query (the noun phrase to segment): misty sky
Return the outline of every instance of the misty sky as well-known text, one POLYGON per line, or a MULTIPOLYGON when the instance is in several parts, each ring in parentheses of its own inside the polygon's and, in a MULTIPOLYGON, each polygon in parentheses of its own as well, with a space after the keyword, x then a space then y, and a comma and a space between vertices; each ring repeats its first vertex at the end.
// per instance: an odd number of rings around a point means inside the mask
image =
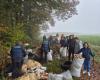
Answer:
POLYGON ((100 0, 80 0, 80 4, 77 6, 78 14, 79 15, 75 15, 71 18, 64 22, 62 21, 56 21, 55 26, 56 27, 52 27, 47 31, 50 32, 75 32, 79 33, 92 34, 97 34, 99 33, 100 35, 100 0))

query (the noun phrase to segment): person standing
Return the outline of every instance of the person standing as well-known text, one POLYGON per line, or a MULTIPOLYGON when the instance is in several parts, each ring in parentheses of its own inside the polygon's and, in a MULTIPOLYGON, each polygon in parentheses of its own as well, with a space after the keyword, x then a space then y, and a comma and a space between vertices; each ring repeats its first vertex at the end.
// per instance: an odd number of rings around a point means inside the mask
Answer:
POLYGON ((75 37, 75 47, 74 52, 77 53, 82 47, 83 49, 83 44, 81 40, 77 37, 75 37))
POLYGON ((72 54, 72 62, 74 58, 74 54, 75 44, 75 40, 73 35, 70 35, 69 38, 68 42, 67 40, 68 48, 68 53, 69 51, 68 56, 68 57, 69 62, 72 54))
POLYGON ((89 45, 86 41, 83 45, 83 48, 78 51, 78 54, 82 52, 82 57, 85 58, 84 63, 83 62, 84 69, 83 73, 84 75, 87 71, 88 72, 88 76, 90 76, 90 70, 91 66, 89 65, 91 65, 91 61, 90 60, 91 56, 94 57, 96 55, 94 55, 89 47, 89 45))
POLYGON ((17 77, 21 76, 21 69, 23 62, 24 58, 26 55, 26 53, 20 42, 17 42, 15 46, 12 47, 10 53, 11 53, 12 67, 13 67, 12 72, 12 76, 13 78, 17 78, 17 77))
POLYGON ((49 43, 50 43, 50 47, 53 48, 53 36, 51 34, 48 39, 49 43))
POLYGON ((46 37, 46 36, 43 37, 42 48, 44 59, 44 61, 47 62, 47 55, 50 50, 50 44, 47 38, 46 37))
POLYGON ((67 55, 67 42, 65 37, 63 36, 62 35, 60 42, 61 49, 60 47, 61 58, 62 57, 66 57, 67 55))

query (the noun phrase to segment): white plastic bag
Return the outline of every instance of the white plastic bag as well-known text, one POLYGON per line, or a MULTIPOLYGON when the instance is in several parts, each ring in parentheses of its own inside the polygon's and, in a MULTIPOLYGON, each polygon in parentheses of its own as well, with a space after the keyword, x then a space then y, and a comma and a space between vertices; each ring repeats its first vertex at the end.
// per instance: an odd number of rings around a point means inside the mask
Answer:
POLYGON ((80 58, 73 60, 72 64, 71 71, 72 76, 79 77, 80 77, 81 70, 84 60, 84 58, 78 59, 80 58))
POLYGON ((63 75, 57 74, 55 74, 49 73, 48 80, 63 80, 63 75))
POLYGON ((54 80, 63 80, 63 75, 57 74, 56 76, 55 74, 54 80))
POLYGON ((48 59, 46 60, 51 61, 53 60, 52 56, 53 52, 51 49, 49 53, 48 51, 47 58, 48 59))
POLYGON ((63 75, 64 80, 73 80, 71 73, 69 70, 66 71, 60 74, 63 75))
POLYGON ((72 77, 71 72, 68 70, 60 74, 55 74, 49 73, 48 80, 73 80, 72 77))
POLYGON ((60 49, 60 53, 62 57, 64 57, 68 56, 68 51, 66 47, 61 47, 60 49))
POLYGON ((24 62, 25 64, 28 60, 28 53, 24 58, 24 62))

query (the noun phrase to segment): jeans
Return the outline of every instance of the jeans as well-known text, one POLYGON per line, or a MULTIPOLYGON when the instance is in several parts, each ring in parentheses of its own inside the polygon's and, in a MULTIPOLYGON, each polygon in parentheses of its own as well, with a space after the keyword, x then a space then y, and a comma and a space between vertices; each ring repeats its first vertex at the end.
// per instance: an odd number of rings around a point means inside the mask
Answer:
POLYGON ((84 66, 84 70, 90 72, 90 63, 91 65, 90 60, 87 60, 85 59, 83 64, 84 66))

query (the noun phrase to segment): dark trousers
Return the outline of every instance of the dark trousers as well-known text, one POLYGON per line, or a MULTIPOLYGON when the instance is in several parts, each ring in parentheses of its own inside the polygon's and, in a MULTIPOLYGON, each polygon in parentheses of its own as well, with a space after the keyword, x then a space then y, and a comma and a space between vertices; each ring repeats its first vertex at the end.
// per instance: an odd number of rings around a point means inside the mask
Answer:
POLYGON ((44 62, 48 63, 47 62, 47 56, 48 52, 46 51, 44 51, 44 62))
POLYGON ((74 56, 74 48, 69 48, 69 50, 67 51, 69 51, 68 55, 68 59, 69 61, 72 60, 73 62, 74 56), (72 56, 72 57, 71 58, 71 56, 72 56))
POLYGON ((21 72, 22 62, 16 62, 12 61, 12 76, 13 78, 17 78, 17 77, 21 76, 21 72))

